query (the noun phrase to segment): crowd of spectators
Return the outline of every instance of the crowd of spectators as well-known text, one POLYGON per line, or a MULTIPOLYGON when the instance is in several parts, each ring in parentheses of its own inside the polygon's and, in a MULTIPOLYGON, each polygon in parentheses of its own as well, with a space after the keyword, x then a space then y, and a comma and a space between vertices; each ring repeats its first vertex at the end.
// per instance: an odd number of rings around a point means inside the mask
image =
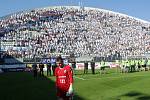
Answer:
POLYGON ((19 58, 47 57, 48 57, 50 53, 57 53, 70 54, 74 53, 75 57, 79 57, 84 55, 104 57, 112 55, 117 53, 121 56, 141 55, 146 52, 150 51, 150 23, 142 21, 132 17, 125 15, 104 10, 100 9, 91 8, 69 7, 50 7, 48 8, 36 9, 12 14, 4 17, 0 19, 0 34, 5 36, 1 36, 1 48, 4 52, 3 56, 8 55, 19 58), (10 45, 6 44, 8 43, 13 43, 10 45))

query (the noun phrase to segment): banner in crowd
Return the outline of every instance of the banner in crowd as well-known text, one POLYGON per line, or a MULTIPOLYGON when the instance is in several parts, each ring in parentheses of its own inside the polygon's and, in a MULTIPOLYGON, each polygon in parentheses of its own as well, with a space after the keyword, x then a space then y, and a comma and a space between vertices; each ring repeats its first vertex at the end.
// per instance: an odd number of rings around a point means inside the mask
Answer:
MULTIPOLYGON (((83 70, 84 68, 84 63, 76 63, 76 69, 79 70, 83 70)), ((100 69, 100 63, 96 62, 95 65, 95 69, 100 69)), ((88 63, 88 69, 91 69, 91 63, 88 63)))
MULTIPOLYGON (((113 62, 106 62, 108 63, 104 66, 107 66, 109 68, 114 68, 120 65, 113 62)), ((76 69, 79 70, 83 70, 84 68, 84 63, 76 63, 76 69)), ((101 66, 99 62, 95 62, 95 69, 100 69, 101 66)), ((91 63, 89 61, 88 65, 88 69, 91 69, 91 63)))

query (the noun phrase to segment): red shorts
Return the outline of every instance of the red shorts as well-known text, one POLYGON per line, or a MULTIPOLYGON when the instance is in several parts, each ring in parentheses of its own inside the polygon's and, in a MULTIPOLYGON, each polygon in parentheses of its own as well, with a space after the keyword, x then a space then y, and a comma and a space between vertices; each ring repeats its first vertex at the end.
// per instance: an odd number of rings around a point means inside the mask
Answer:
POLYGON ((68 89, 63 88, 59 89, 61 88, 57 88, 57 96, 62 97, 66 96, 67 90, 68 89))
POLYGON ((70 100, 68 99, 74 95, 66 96, 68 89, 67 90, 65 89, 58 89, 57 87, 57 96, 66 100, 70 100))

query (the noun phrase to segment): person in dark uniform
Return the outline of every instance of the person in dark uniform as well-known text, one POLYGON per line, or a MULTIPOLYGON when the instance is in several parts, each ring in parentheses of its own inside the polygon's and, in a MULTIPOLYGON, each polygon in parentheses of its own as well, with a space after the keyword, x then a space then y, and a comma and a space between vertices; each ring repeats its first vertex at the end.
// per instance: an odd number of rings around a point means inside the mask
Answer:
POLYGON ((146 72, 147 70, 147 64, 148 60, 146 58, 144 61, 144 66, 143 66, 145 70, 146 72))
POLYGON ((56 62, 56 58, 51 58, 51 64, 53 76, 55 76, 54 72, 55 74, 55 68, 57 67, 56 62))
POLYGON ((95 62, 93 61, 92 60, 91 65, 92 74, 95 74, 95 62))
POLYGON ((50 76, 52 75, 51 70, 51 63, 48 63, 47 66, 47 76, 51 75, 50 76))
POLYGON ((88 72, 88 62, 85 62, 84 65, 84 74, 87 74, 88 72))
POLYGON ((52 65, 53 76, 55 76, 55 75, 54 72, 55 74, 55 69, 57 66, 55 61, 52 65))
POLYGON ((35 64, 32 64, 33 72, 33 76, 36 77, 37 77, 37 64, 33 63, 35 64))
POLYGON ((138 59, 138 71, 141 71, 140 59, 139 61, 138 59))
POLYGON ((72 62, 72 66, 74 74, 76 75, 75 70, 76 66, 76 62, 72 62))
POLYGON ((40 70, 40 76, 44 76, 44 70, 43 72, 44 64, 40 64, 39 66, 40 70))

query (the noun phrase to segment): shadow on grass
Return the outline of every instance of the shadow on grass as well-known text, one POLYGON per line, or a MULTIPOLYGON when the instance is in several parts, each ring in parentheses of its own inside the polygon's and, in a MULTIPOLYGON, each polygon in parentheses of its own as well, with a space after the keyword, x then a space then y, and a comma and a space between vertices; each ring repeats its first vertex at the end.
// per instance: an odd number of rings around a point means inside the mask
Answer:
MULTIPOLYGON (((56 96, 55 85, 54 81, 46 77, 40 77, 34 78, 32 74, 27 72, 12 72, 10 73, 4 73, 0 75, 0 100, 57 100, 56 96)), ((74 100, 84 100, 84 99, 76 94, 75 93, 74 100)))
POLYGON ((127 93, 116 98, 116 100, 122 100, 119 98, 124 97, 134 98, 134 100, 150 100, 150 95, 149 95, 142 93, 134 91, 130 91, 132 92, 127 93))

